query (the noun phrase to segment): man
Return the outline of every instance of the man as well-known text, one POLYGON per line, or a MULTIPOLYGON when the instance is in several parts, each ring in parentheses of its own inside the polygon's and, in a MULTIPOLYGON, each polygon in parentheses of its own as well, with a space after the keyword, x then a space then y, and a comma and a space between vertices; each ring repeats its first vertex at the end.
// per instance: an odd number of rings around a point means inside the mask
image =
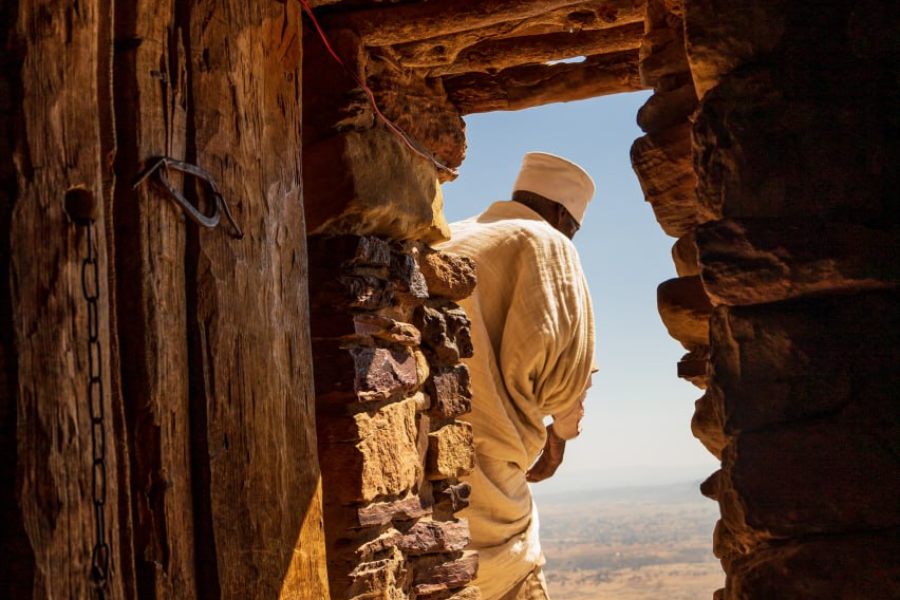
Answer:
POLYGON ((472 380, 473 410, 466 418, 473 426, 476 450, 476 470, 465 479, 473 485, 469 508, 461 514, 469 519, 473 548, 479 551, 479 573, 475 584, 481 588, 484 600, 538 600, 548 598, 540 568, 544 561, 538 539, 538 522, 527 480, 537 481, 552 475, 562 458, 563 440, 553 424, 545 428, 544 417, 565 414, 567 436, 577 435, 578 409, 572 407, 581 401, 591 371, 594 348, 593 318, 589 295, 575 247, 570 241, 580 227, 585 210, 594 192, 594 184, 586 172, 574 163, 553 155, 538 152, 526 154, 510 200, 495 203, 479 216, 451 225, 452 239, 441 248, 475 259, 478 281, 474 295, 462 302, 472 322, 474 357, 466 361, 472 380))

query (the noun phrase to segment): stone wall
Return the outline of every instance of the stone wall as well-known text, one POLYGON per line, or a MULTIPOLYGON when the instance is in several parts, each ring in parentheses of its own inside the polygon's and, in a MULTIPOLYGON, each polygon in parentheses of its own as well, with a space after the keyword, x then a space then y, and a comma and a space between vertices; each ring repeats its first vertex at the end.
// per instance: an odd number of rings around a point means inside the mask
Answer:
POLYGON ((726 587, 715 595, 728 600, 823 598, 895 598, 900 596, 897 543, 900 520, 900 411, 897 406, 900 305, 897 294, 900 241, 896 195, 900 165, 898 15, 878 2, 650 1, 640 71, 656 91, 637 118, 647 134, 635 143, 631 158, 663 230, 679 238, 672 251, 680 278, 659 285, 659 308, 669 332, 691 352, 679 364, 679 373, 708 391, 697 402, 692 431, 723 464, 702 486, 702 492, 719 502, 722 517, 714 532, 714 549, 727 574, 726 587))
POLYGON ((375 598, 434 600, 479 598, 477 588, 464 587, 477 572, 477 554, 464 548, 469 542, 468 524, 453 515, 466 506, 470 486, 457 480, 474 467, 474 451, 471 426, 455 419, 471 410, 468 371, 459 359, 472 356, 469 321, 456 301, 468 296, 476 285, 472 261, 435 251, 418 242, 389 243, 378 237, 345 236, 310 238, 311 319, 315 368, 319 454, 323 475, 328 568, 332 598, 362 599, 375 598))

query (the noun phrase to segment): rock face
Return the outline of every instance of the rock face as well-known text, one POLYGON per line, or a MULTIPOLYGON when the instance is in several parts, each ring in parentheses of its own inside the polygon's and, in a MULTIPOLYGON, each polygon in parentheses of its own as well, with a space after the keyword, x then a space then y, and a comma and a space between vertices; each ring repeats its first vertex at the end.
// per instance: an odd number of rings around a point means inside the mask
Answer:
POLYGON ((696 403, 691 431, 723 464, 702 486, 702 492, 720 502, 722 518, 714 533, 714 549, 728 575, 726 587, 713 595, 722 600, 891 597, 900 564, 894 544, 900 516, 900 475, 896 361, 900 339, 896 334, 900 308, 897 294, 898 212, 895 201, 900 149, 896 136, 900 96, 888 83, 900 75, 895 49, 888 52, 880 36, 896 39, 897 16, 876 3, 830 4, 776 0, 740 4, 724 0, 689 0, 674 3, 649 1, 641 63, 643 81, 654 84, 656 92, 641 111, 639 122, 648 135, 634 143, 631 160, 664 231, 680 236, 672 251, 679 278, 659 285, 660 313, 671 334, 692 350, 678 365, 679 375, 709 389, 696 403), (697 190, 670 184, 690 148, 697 190), (676 81, 689 64, 693 95, 676 81), (687 61, 669 56, 682 38, 687 61), (678 127, 691 130, 690 142, 674 134, 678 127))
POLYGON ((472 355, 469 322, 461 308, 453 302, 471 293, 477 280, 470 260, 438 252, 420 243, 391 243, 378 237, 310 237, 313 339, 320 460, 322 465, 329 581, 333 599, 467 597, 466 584, 476 576, 477 554, 463 552, 469 538, 467 522, 453 515, 466 506, 469 489, 457 479, 475 466, 471 426, 454 418, 471 410, 468 372, 459 359, 472 355))

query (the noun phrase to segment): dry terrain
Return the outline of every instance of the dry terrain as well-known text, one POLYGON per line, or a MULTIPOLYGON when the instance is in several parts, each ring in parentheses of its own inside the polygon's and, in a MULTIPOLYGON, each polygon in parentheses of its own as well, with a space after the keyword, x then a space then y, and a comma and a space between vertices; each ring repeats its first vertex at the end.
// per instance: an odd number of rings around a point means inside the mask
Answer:
POLYGON ((541 534, 544 551, 547 558, 546 573, 553 600, 708 600, 713 592, 724 585, 724 573, 711 551, 712 533, 718 514, 718 506, 699 494, 697 483, 655 487, 616 489, 542 496, 537 499, 541 517, 541 534))

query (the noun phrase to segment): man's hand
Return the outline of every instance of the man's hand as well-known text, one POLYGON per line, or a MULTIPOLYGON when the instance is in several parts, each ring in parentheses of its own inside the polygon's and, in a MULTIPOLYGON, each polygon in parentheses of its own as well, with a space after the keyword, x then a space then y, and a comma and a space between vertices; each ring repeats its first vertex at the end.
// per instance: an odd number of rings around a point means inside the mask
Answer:
POLYGON ((547 437, 544 449, 538 460, 526 474, 526 480, 531 483, 543 481, 553 476, 563 460, 566 441, 555 434, 552 424, 547 427, 547 437))

